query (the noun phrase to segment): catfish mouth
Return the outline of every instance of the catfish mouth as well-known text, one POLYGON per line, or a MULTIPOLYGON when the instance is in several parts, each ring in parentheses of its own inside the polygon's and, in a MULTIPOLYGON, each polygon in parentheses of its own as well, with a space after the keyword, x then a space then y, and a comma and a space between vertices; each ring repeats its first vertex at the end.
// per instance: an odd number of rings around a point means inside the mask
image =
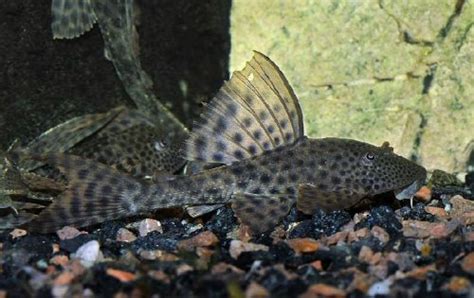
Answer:
POLYGON ((399 189, 397 189, 393 191, 397 200, 412 199, 413 197, 420 188, 422 186, 423 182, 424 179, 419 179, 406 186, 399 189))

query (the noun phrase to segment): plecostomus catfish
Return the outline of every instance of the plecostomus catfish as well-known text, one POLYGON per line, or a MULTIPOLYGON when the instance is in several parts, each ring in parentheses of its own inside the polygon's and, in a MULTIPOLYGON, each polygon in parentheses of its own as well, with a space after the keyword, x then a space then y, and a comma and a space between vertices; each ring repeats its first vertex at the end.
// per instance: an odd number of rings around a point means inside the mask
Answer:
POLYGON ((162 208, 219 204, 230 203, 237 217, 256 232, 265 231, 277 224, 287 213, 294 202, 303 213, 311 214, 318 208, 329 210, 349 208, 366 198, 385 192, 394 191, 396 195, 410 186, 410 196, 426 178, 425 168, 393 153, 393 149, 385 144, 379 147, 354 140, 335 138, 312 139, 305 137, 301 109, 297 98, 283 74, 273 62, 261 53, 255 52, 254 56, 242 71, 235 72, 230 80, 224 84, 196 125, 185 145, 186 159, 222 164, 218 167, 188 176, 160 176, 152 183, 138 180, 100 163, 70 155, 56 154, 34 157, 60 169, 68 179, 68 188, 29 225, 31 231, 50 232, 64 225, 85 226, 162 208))

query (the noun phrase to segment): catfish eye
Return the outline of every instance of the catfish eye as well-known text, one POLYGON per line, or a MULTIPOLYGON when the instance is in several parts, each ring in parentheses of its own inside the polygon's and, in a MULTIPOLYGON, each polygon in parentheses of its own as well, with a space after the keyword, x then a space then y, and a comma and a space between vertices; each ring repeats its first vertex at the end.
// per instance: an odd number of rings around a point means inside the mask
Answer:
POLYGON ((371 153, 367 153, 365 157, 366 157, 366 159, 371 161, 375 159, 375 155, 371 153))

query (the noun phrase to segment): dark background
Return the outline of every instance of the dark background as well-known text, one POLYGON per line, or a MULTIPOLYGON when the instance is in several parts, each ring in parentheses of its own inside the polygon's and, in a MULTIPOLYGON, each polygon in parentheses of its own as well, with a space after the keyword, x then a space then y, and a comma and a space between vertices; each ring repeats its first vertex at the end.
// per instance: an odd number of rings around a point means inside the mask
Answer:
MULTIPOLYGON (((75 116, 96 112, 102 112, 121 104, 133 106, 116 74, 112 63, 105 59, 103 42, 97 25, 89 32, 74 40, 52 40, 50 0, 24 0, 20 1, 0 0, 0 149, 5 149, 16 137, 27 142, 45 130, 75 116)), ((228 76, 228 63, 230 46, 229 23, 231 0, 211 0, 207 1, 191 0, 138 0, 139 20, 140 56, 142 65, 154 82, 155 94, 164 102, 189 126, 200 111, 200 102, 209 99, 217 90, 228 76), (185 99, 178 85, 181 80, 186 81, 188 86, 188 95, 185 99)))

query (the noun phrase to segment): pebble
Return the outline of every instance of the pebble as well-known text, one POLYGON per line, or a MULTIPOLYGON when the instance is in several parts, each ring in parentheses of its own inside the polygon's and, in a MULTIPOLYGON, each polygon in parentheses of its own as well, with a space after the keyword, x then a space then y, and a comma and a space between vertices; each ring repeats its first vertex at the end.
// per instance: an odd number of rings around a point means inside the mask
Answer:
POLYGON ((120 242, 124 242, 129 243, 135 241, 137 238, 134 233, 125 228, 121 228, 117 231, 116 240, 120 242))
POLYGON ((457 276, 453 276, 450 280, 444 287, 450 291, 451 292, 458 294, 466 294, 472 287, 471 283, 468 278, 457 276))
POLYGON ((417 199, 425 203, 427 203, 431 200, 432 196, 432 192, 431 189, 426 186, 423 186, 416 192, 415 196, 417 199))
POLYGON ((69 257, 65 255, 57 255, 50 259, 50 264, 58 265, 63 266, 65 266, 69 261, 69 257))
POLYGON ((115 278, 121 281, 122 282, 130 282, 134 280, 135 280, 136 277, 135 274, 130 272, 116 269, 110 268, 109 267, 106 271, 106 274, 115 278))
POLYGON ((149 276, 154 279, 162 282, 166 284, 169 284, 171 281, 170 277, 163 271, 161 270, 152 270, 148 271, 148 276, 149 276))
POLYGON ((426 206, 425 205, 425 210, 426 212, 431 214, 440 218, 448 218, 448 215, 445 209, 440 207, 426 206))
POLYGON ((56 233, 60 240, 63 240, 72 239, 76 237, 81 234, 87 234, 87 232, 83 231, 79 231, 79 230, 73 227, 69 226, 64 226, 64 227, 57 231, 56 233))
POLYGON ((243 242, 239 240, 232 240, 230 244, 229 253, 233 259, 238 259, 241 253, 245 252, 258 251, 268 251, 269 247, 265 245, 252 243, 248 242, 243 242))
POLYGON ((139 222, 139 226, 138 228, 140 237, 144 237, 149 233, 154 231, 158 231, 159 233, 163 233, 163 229, 160 221, 159 221, 152 219, 148 218, 139 222))
POLYGON ((27 235, 27 231, 22 229, 14 229, 13 231, 8 234, 12 236, 12 239, 16 239, 24 236, 27 235))
POLYGON ((344 243, 348 237, 349 233, 349 231, 340 231, 326 238, 326 244, 328 245, 332 245, 342 243, 344 243))
POLYGON ((209 231, 204 231, 191 238, 179 241, 176 247, 180 250, 191 251, 195 249, 197 247, 202 247, 213 246, 219 243, 219 239, 217 237, 213 232, 209 231))
POLYGON ((187 264, 180 264, 176 269, 176 273, 178 276, 188 272, 194 271, 194 268, 191 266, 187 264))
POLYGON ((98 241, 94 240, 93 240, 86 243, 79 247, 77 251, 74 253, 72 257, 79 260, 84 267, 89 268, 93 266, 95 262, 100 261, 104 258, 103 257, 101 250, 100 252, 100 245, 98 241))
POLYGON ((471 252, 468 254, 462 259, 461 264, 462 269, 466 272, 474 275, 474 252, 471 252))
POLYGON ((385 280, 375 283, 370 287, 367 293, 367 296, 371 297, 375 297, 381 295, 389 295, 390 293, 390 287, 393 283, 394 282, 390 279, 385 279, 385 280))
POLYGON ((56 286, 61 286, 69 284, 73 281, 76 276, 71 272, 69 271, 64 271, 54 279, 53 284, 56 286))
POLYGON ((474 201, 465 199, 461 196, 460 195, 456 195, 451 198, 449 202, 452 204, 452 209, 450 213, 451 217, 459 219, 464 225, 470 225, 474 223, 474 201))
POLYGON ((349 213, 345 211, 341 210, 334 211, 327 213, 320 209, 319 209, 313 214, 312 219, 314 238, 316 239, 323 235, 329 236, 337 232, 345 225, 350 221, 351 221, 351 217, 349 213))
POLYGON ((311 238, 293 238, 295 239, 291 239, 287 240, 288 245, 297 253, 301 254, 302 253, 308 253, 315 252, 319 247, 319 243, 315 240, 311 238))
POLYGON ((447 223, 439 222, 435 223, 423 221, 411 220, 407 220, 402 222, 403 226, 403 234, 405 237, 422 238, 427 238, 429 237, 437 239, 444 238, 448 236, 459 226, 460 222, 455 220, 453 220, 447 223))
POLYGON ((408 277, 414 278, 420 280, 425 280, 429 272, 436 272, 436 268, 434 264, 424 266, 415 268, 412 270, 406 273, 405 276, 408 277))
POLYGON ((376 238, 381 242, 384 244, 388 243, 388 242, 390 239, 390 235, 382 228, 378 226, 374 226, 370 231, 370 234, 376 238))
POLYGON ((245 292, 245 297, 248 298, 261 298, 270 297, 270 294, 267 289, 257 283, 252 281, 248 286, 245 292))
POLYGON ((174 254, 161 250, 144 250, 139 252, 139 254, 142 259, 151 260, 159 260, 165 262, 171 262, 179 260, 179 258, 174 254))
POLYGON ((300 296, 300 298, 323 297, 328 297, 339 298, 346 297, 346 293, 345 291, 330 285, 319 283, 313 285, 309 287, 307 291, 300 296))
POLYGON ((386 230, 390 235, 394 234, 398 234, 402 228, 401 224, 397 218, 394 212, 390 207, 386 206, 379 206, 372 209, 367 217, 356 224, 355 229, 366 227, 370 229, 375 226, 379 226, 386 230))

